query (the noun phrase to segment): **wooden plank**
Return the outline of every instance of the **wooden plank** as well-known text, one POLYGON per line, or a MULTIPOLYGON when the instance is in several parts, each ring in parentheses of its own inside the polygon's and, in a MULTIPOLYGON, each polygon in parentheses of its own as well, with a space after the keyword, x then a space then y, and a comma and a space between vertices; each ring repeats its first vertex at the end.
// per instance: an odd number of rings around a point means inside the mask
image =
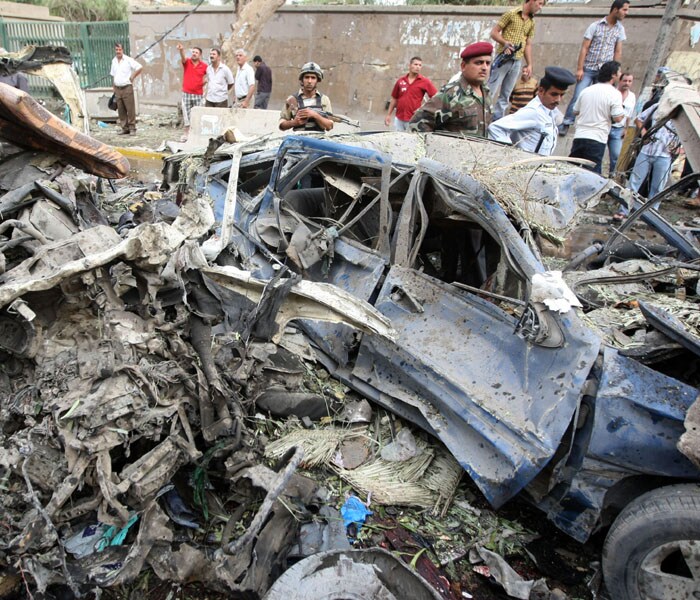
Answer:
POLYGON ((687 105, 682 105, 673 120, 675 124, 677 132, 686 154, 686 158, 690 163, 694 171, 700 171, 700 111, 697 106, 687 105))

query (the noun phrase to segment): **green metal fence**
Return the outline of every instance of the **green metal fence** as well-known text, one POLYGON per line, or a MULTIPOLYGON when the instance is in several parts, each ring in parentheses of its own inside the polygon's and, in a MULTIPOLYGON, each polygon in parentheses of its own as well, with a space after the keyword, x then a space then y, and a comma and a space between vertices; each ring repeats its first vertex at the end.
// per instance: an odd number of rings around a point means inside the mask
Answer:
MULTIPOLYGON (((111 22, 91 22, 11 21, 0 18, 0 43, 7 51, 14 52, 27 45, 50 45, 65 46, 70 50, 73 60, 73 66, 78 74, 82 88, 108 87, 112 84, 109 75, 111 63, 114 53, 114 43, 119 41, 124 45, 125 53, 129 54, 129 27, 127 21, 111 22)), ((45 95, 51 88, 40 78, 30 76, 30 86, 39 95, 45 95)))

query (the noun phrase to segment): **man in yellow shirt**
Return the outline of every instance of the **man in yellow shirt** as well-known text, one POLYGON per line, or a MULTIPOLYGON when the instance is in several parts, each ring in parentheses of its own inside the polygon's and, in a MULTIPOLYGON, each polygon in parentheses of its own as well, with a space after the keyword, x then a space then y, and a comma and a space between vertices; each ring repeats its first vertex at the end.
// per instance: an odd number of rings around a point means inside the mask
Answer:
POLYGON ((535 27, 534 15, 541 10, 545 0, 528 0, 519 7, 505 13, 491 31, 491 37, 498 45, 488 84, 492 97, 496 99, 493 108, 493 121, 501 118, 506 112, 511 92, 522 72, 529 79, 533 72, 532 53, 532 43, 535 27), (521 65, 524 59, 525 65, 521 65))

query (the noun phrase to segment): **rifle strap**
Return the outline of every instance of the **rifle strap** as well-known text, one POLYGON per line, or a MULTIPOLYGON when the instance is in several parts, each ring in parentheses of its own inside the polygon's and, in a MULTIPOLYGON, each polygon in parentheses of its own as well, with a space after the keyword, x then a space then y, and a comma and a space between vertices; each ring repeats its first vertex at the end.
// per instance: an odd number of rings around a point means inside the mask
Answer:
POLYGON ((539 151, 541 147, 546 136, 546 135, 545 131, 540 133, 540 138, 538 142, 534 151, 535 154, 539 153, 539 151))

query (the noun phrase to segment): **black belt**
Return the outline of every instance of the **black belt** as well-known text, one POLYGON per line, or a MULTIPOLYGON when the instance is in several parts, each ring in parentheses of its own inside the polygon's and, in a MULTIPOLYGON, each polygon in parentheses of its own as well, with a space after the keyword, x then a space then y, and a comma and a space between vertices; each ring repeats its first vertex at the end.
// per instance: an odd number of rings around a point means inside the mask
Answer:
POLYGON ((133 85, 131 84, 125 84, 127 85, 119 86, 114 86, 119 89, 123 89, 127 87, 131 87, 133 85))
POLYGON ((247 99, 247 96, 243 96, 241 97, 237 97, 237 100, 240 101, 247 99))

